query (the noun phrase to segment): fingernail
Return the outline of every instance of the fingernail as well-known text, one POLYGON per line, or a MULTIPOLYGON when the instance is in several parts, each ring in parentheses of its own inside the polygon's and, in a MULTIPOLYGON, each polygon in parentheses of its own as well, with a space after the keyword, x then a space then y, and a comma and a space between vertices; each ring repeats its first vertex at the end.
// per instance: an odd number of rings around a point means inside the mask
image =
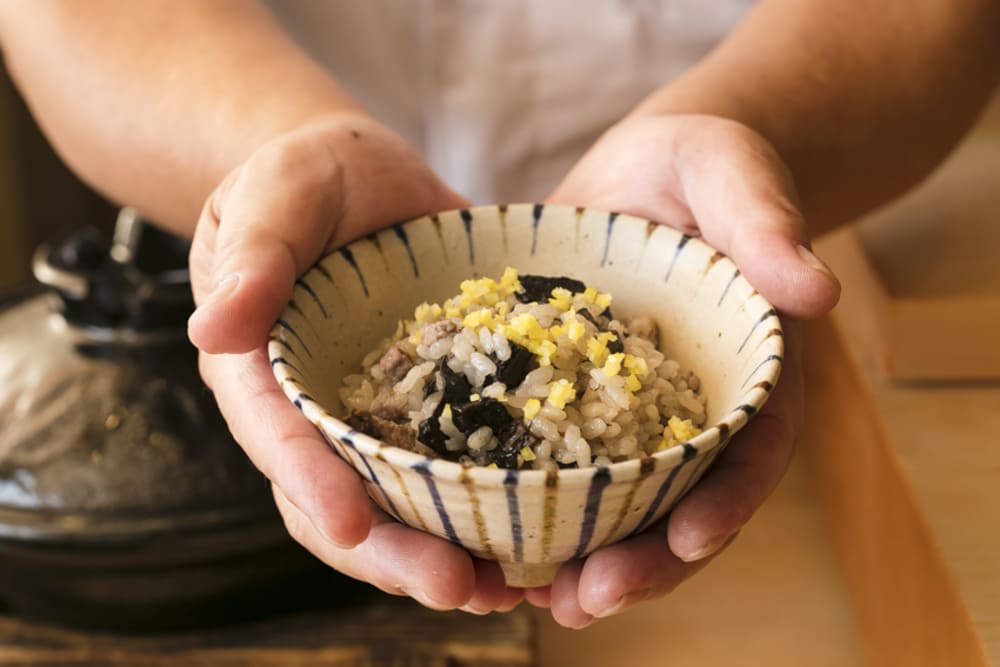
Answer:
POLYGON ((718 552, 735 538, 739 531, 730 535, 724 535, 709 540, 704 543, 702 547, 685 556, 678 555, 684 562, 694 562, 708 557, 718 552))
POLYGON ((434 610, 442 611, 454 608, 439 602, 419 588, 415 588, 400 587, 404 592, 421 604, 434 610))
POLYGON ((476 615, 483 616, 490 614, 493 610, 491 609, 478 607, 470 603, 460 607, 462 611, 476 615))
POLYGON ((616 603, 605 609, 594 614, 597 618, 603 618, 619 614, 633 606, 648 599, 652 594, 652 590, 647 588, 633 591, 622 596, 616 603))
POLYGON ((812 268, 826 275, 832 280, 837 281, 833 271, 817 256, 808 248, 804 245, 797 245, 798 252, 803 261, 812 268))

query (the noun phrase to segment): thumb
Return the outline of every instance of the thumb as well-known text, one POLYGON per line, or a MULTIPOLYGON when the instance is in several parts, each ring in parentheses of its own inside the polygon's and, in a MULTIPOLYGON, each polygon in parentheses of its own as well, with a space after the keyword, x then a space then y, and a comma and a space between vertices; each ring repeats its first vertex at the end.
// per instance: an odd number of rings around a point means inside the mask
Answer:
POLYGON ((193 241, 191 255, 192 283, 198 308, 189 321, 189 335, 195 346, 207 353, 245 353, 263 344, 291 295, 295 280, 333 247, 400 220, 465 205, 465 201, 439 181, 404 140, 370 120, 352 117, 298 129, 265 145, 223 182, 203 209, 193 241))
POLYGON ((797 198, 790 174, 774 149, 760 135, 739 124, 723 121, 724 125, 712 132, 678 140, 679 187, 702 235, 709 244, 731 257, 747 280, 782 312, 797 318, 819 317, 832 309, 839 299, 840 283, 831 271, 809 248, 803 217, 796 203, 797 198))
POLYGON ((289 299, 296 279, 321 256, 339 222, 342 195, 336 164, 313 164, 307 174, 300 169, 276 169, 251 161, 228 177, 205 205, 194 236, 191 253, 192 283, 198 308, 188 322, 189 337, 198 348, 207 353, 245 353, 261 345, 289 299))

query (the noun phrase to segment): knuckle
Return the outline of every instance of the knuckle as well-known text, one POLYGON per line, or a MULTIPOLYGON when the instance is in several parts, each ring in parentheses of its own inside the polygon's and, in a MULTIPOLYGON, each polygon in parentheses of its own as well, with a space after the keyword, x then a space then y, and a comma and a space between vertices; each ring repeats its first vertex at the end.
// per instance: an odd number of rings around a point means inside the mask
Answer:
POLYGON ((314 189, 318 186, 325 186, 338 179, 341 168, 332 151, 320 141, 308 141, 296 135, 265 145, 248 162, 248 172, 267 180, 274 180, 298 191, 314 189))

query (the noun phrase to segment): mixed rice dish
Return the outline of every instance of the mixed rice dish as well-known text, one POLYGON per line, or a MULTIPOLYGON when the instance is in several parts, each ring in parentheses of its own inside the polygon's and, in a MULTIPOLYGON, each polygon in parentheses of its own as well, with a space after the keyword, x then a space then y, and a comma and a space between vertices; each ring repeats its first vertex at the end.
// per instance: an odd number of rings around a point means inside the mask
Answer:
POLYGON ((396 332, 363 359, 363 373, 346 376, 341 393, 350 426, 392 445, 465 464, 506 468, 552 470, 557 468, 598 466, 644 456, 683 442, 699 433, 706 422, 706 403, 697 377, 657 349, 658 333, 655 321, 645 314, 619 321, 611 313, 611 296, 572 278, 523 275, 508 267, 499 279, 483 278, 462 281, 459 294, 440 304, 423 303, 416 308, 413 319, 399 323, 396 332))

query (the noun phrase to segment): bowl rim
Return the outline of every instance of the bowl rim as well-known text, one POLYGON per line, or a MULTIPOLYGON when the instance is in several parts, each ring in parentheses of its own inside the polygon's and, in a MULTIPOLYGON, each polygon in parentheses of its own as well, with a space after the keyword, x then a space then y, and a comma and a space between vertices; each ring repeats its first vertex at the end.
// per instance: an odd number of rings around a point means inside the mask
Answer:
MULTIPOLYGON (((743 391, 738 404, 720 419, 689 440, 639 458, 616 462, 603 466, 560 468, 554 471, 495 468, 464 464, 437 457, 431 457, 388 444, 351 427, 313 399, 296 369, 277 362, 287 344, 282 339, 283 329, 277 324, 272 328, 267 345, 268 358, 275 378, 285 395, 324 436, 328 434, 362 455, 383 461, 393 467, 410 469, 442 479, 461 481, 473 480, 479 486, 498 486, 514 483, 519 487, 545 486, 554 474, 558 475, 560 487, 576 482, 585 486, 599 471, 607 471, 613 477, 633 477, 645 469, 649 472, 667 470, 697 458, 728 442, 765 404, 777 383, 784 361, 784 332, 779 316, 767 300, 751 287, 753 297, 760 299, 768 316, 757 324, 767 321, 777 333, 768 337, 758 349, 769 346, 769 352, 759 366, 749 374, 748 380, 763 372, 760 381, 743 391)), ((687 242, 716 251, 702 239, 690 236, 668 225, 630 214, 610 212, 595 208, 543 204, 547 208, 612 215, 625 224, 656 224, 679 235, 689 236, 687 242)), ((540 206, 531 202, 505 205, 495 204, 456 209, 417 217, 380 230, 373 234, 385 233, 394 227, 407 227, 450 214, 475 215, 477 211, 507 210, 516 206, 540 206)), ((323 256, 302 275, 306 277, 337 252, 333 251, 323 256)), ((738 269, 732 280, 749 284, 738 269)), ((347 248, 364 241, 363 237, 346 244, 347 248)), ((332 442, 328 444, 335 453, 345 459, 332 442)), ((722 260, 736 266, 726 255, 722 260)), ((285 318, 287 306, 280 317, 285 318)))

